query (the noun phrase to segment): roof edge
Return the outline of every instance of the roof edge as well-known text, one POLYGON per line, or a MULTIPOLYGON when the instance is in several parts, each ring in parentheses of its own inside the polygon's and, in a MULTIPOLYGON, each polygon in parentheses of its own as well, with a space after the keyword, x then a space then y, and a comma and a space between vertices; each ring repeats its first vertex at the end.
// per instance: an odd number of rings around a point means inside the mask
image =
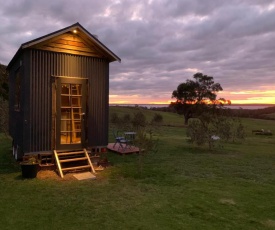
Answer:
POLYGON ((81 30, 93 40, 97 45, 111 56, 114 60, 113 60, 109 62, 116 61, 121 62, 121 59, 114 53, 109 49, 101 42, 99 41, 97 37, 93 35, 88 31, 78 22, 64 28, 45 35, 32 40, 24 43, 20 46, 16 53, 11 60, 7 66, 7 70, 9 70, 11 66, 21 53, 23 49, 25 49, 30 47, 33 45, 48 39, 52 37, 57 36, 60 34, 64 33, 73 29, 79 28, 81 30))

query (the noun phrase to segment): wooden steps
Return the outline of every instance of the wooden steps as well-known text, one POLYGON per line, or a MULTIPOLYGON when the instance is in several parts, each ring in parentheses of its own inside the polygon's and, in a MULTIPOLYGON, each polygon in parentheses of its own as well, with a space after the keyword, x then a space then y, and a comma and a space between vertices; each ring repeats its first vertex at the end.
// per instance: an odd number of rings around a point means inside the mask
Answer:
POLYGON ((68 151, 60 151, 54 150, 54 154, 57 167, 61 178, 65 177, 64 176, 63 172, 66 171, 78 170, 82 170, 87 169, 95 173, 95 170, 93 166, 87 151, 86 149, 82 149, 84 150, 68 151))
POLYGON ((90 166, 88 165, 85 165, 81 166, 77 166, 73 167, 63 168, 63 171, 75 170, 80 169, 90 169, 90 166))
POLYGON ((80 157, 78 158, 72 158, 68 159, 60 160, 60 163, 67 162, 78 161, 87 160, 87 157, 80 157))

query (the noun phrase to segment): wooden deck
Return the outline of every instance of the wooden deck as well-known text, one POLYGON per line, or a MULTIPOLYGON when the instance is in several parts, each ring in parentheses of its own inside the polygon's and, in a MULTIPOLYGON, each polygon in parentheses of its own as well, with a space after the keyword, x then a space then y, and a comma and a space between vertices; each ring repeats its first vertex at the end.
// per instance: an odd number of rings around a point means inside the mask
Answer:
POLYGON ((115 143, 109 143, 107 147, 108 150, 115 152, 121 155, 128 154, 137 153, 139 152, 139 148, 134 146, 129 146, 125 147, 125 144, 122 144, 123 148, 120 147, 119 144, 117 144, 114 146, 115 143))

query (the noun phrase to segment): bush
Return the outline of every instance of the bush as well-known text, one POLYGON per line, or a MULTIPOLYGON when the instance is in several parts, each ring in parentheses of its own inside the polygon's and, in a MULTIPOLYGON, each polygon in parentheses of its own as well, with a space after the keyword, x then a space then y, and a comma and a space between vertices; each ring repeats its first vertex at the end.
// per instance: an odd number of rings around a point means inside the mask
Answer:
POLYGON ((110 122, 114 124, 116 124, 120 123, 120 119, 117 114, 118 113, 112 113, 110 116, 110 122))
POLYGON ((207 133, 207 129, 202 125, 201 121, 196 119, 191 119, 187 129, 187 136, 190 137, 190 142, 193 143, 198 144, 196 145, 200 146, 206 143, 207 142, 207 138, 208 134, 207 133))
POLYGON ((8 101, 3 99, 4 98, 0 97, 0 132, 4 132, 4 133, 8 134, 8 116, 9 118, 8 111, 8 101))
POLYGON ((155 113, 154 116, 151 121, 152 124, 159 124, 163 122, 163 118, 161 114, 155 113))
POLYGON ((199 146, 206 144, 208 143, 209 149, 213 148, 215 143, 217 140, 228 141, 233 141, 233 142, 237 140, 244 139, 245 133, 244 126, 242 125, 240 120, 231 117, 214 114, 205 113, 197 119, 191 120, 189 125, 187 129, 187 136, 190 138, 189 141, 199 146))
POLYGON ((132 120, 132 124, 135 129, 139 129, 141 127, 145 127, 146 125, 146 117, 142 112, 139 112, 135 113, 133 118, 132 120))
POLYGON ((112 114, 111 115, 110 120, 118 129, 123 130, 135 131, 136 133, 135 137, 133 141, 133 145, 139 148, 138 163, 138 172, 141 174, 143 170, 143 159, 146 154, 150 152, 157 152, 158 144, 158 139, 155 139, 154 135, 156 127, 155 124, 162 121, 162 116, 156 116, 151 120, 156 122, 151 122, 151 123, 146 121, 146 116, 140 111, 135 113, 133 117, 132 118, 129 114, 125 114, 123 117, 119 117, 116 113, 112 114))

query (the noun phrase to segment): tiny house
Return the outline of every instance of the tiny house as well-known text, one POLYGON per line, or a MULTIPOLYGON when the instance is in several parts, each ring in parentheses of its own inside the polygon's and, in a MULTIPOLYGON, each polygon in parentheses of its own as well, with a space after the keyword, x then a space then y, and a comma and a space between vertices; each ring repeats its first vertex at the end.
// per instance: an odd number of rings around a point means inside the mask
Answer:
POLYGON ((96 152, 108 145, 109 82, 109 63, 115 61, 121 62, 120 58, 78 23, 22 44, 8 65, 10 90, 9 95, 9 131, 13 141, 13 152, 16 159, 20 159, 25 155, 51 152, 55 150, 74 150, 86 148, 96 152))

